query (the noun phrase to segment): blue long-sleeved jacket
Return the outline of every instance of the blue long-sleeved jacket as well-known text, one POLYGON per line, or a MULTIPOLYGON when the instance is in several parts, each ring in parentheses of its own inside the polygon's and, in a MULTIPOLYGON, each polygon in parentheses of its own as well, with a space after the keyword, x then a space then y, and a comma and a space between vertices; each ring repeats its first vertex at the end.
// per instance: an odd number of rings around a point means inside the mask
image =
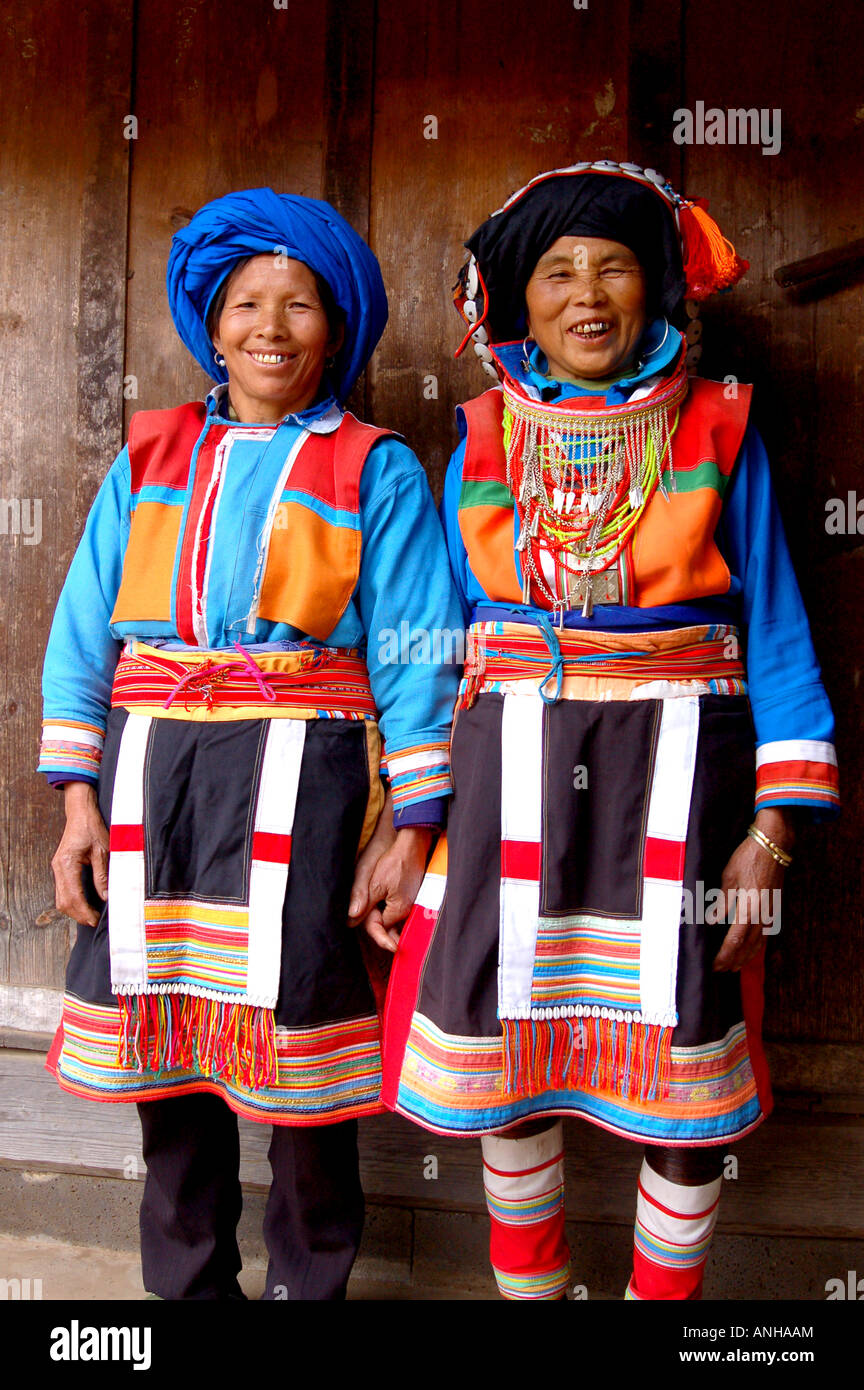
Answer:
MULTIPOLYGON (((328 647, 364 649, 385 745, 399 824, 437 822, 449 787, 446 750, 459 674, 455 661, 433 659, 441 644, 407 653, 401 635, 423 633, 460 632, 461 618, 438 518, 423 468, 404 442, 391 436, 374 442, 361 474, 358 522, 362 540, 359 580, 343 614, 325 640, 328 647)), ((123 448, 109 471, 94 502, 57 606, 46 653, 43 677, 44 723, 41 769, 54 780, 96 777, 114 672, 123 641, 132 636, 182 649, 176 624, 145 619, 112 623, 134 509, 143 493, 133 494, 128 447, 123 448)), ((238 639, 252 650, 303 640, 307 635, 284 623, 257 618, 250 632, 248 619, 261 573, 259 540, 282 462, 263 459, 272 430, 249 431, 233 446, 210 529, 201 646, 222 650, 238 639)), ((331 399, 281 424, 288 450, 305 428, 324 433, 337 428, 342 413, 331 399)), ((218 388, 208 398, 208 411, 218 412, 225 391, 218 388)))

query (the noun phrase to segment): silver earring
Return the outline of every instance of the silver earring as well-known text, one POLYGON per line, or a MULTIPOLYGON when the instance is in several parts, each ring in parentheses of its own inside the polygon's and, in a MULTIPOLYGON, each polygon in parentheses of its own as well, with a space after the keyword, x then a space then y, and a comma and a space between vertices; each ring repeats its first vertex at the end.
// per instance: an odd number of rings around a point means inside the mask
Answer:
POLYGON ((663 347, 669 336, 670 326, 668 319, 665 319, 666 326, 663 339, 657 347, 643 354, 641 360, 644 362, 651 356, 660 351, 663 347))
POLYGON ((218 366, 223 367, 226 365, 226 360, 224 356, 220 356, 218 352, 214 352, 214 358, 215 362, 218 366))
POLYGON ((528 334, 523 340, 522 349, 523 355, 521 364, 522 368, 525 372, 531 372, 531 365, 529 359, 527 344, 529 340, 528 334))

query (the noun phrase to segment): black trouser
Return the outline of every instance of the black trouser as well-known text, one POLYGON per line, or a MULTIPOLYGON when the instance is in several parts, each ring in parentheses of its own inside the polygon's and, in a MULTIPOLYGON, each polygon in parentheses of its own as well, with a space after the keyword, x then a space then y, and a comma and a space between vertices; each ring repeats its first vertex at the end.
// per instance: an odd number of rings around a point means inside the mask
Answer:
MULTIPOLYGON (((220 1097, 202 1093, 138 1104, 147 1172, 140 1215, 143 1282, 147 1290, 165 1299, 195 1300, 244 1298, 236 1276, 242 1267, 235 1233, 242 1206, 237 1118, 220 1097)), ((269 1258, 264 1299, 342 1300, 363 1230, 364 1202, 359 1176, 356 1120, 321 1126, 274 1126, 268 1155, 273 1177, 263 1223, 269 1258)))

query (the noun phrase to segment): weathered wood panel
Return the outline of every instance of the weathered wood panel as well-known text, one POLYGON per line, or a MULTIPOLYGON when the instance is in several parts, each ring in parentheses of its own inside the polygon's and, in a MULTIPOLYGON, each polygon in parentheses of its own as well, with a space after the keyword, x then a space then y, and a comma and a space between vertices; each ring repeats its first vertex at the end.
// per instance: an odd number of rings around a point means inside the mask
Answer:
POLYGON ((38 676, 53 607, 95 491, 123 440, 124 377, 129 383, 128 409, 169 404, 206 391, 206 382, 175 336, 164 295, 164 274, 171 233, 198 204, 231 188, 260 184, 320 195, 324 115, 324 12, 316 6, 294 15, 268 7, 144 4, 137 7, 135 98, 131 96, 133 73, 133 6, 103 2, 76 7, 72 21, 46 25, 42 6, 18 6, 2 32, 7 141, 4 162, 8 233, 0 253, 8 294, 0 323, 9 350, 4 355, 4 396, 10 420, 2 465, 2 494, 17 511, 0 539, 9 617, 4 639, 3 758, 7 775, 2 846, 4 891, 10 895, 0 918, 0 979, 35 985, 61 985, 69 941, 68 925, 54 911, 49 858, 63 826, 60 798, 32 774, 41 715, 38 676), (225 56, 243 42, 243 78, 215 85, 211 75, 225 72, 225 56), (129 266, 131 318, 126 332, 127 230, 130 150, 134 156, 129 266), (41 506, 42 547, 26 543, 27 506, 41 506))
POLYGON ((772 277, 776 267, 860 237, 864 231, 864 188, 858 175, 864 153, 860 64, 864 17, 854 6, 837 9, 828 27, 819 11, 796 8, 791 29, 788 7, 776 0, 756 8, 737 0, 723 9, 723 31, 735 48, 717 42, 717 8, 703 3, 685 7, 686 107, 764 109, 769 135, 779 112, 780 152, 764 155, 760 145, 696 144, 685 148, 688 192, 706 194, 727 233, 752 266, 743 284, 704 308, 704 373, 756 382, 754 415, 768 447, 778 496, 830 695, 837 713, 844 814, 838 825, 806 831, 785 892, 782 933, 770 950, 767 1025, 772 1037, 840 1042, 864 1037, 864 976, 862 972, 862 858, 858 845, 864 802, 861 732, 863 710, 858 665, 864 592, 859 536, 826 534, 826 500, 860 486, 860 440, 864 423, 862 344, 864 323, 861 276, 796 293, 781 290, 772 277))
MULTIPOLYGON (((351 25, 344 23, 344 7, 339 0, 328 0, 326 54, 327 107, 322 196, 340 212, 364 240, 369 240, 371 162, 373 137, 375 30, 375 0, 357 0, 351 5, 351 25)), ((354 387, 346 404, 361 419, 366 419, 368 404, 365 372, 354 387)))
POLYGON ((670 126, 672 114, 682 103, 684 89, 683 0, 630 0, 628 41, 629 77, 629 96, 627 110, 627 158, 647 168, 654 167, 663 172, 676 188, 680 186, 682 171, 682 149, 670 143, 670 126))
POLYGON ((171 320, 164 285, 171 236, 204 203, 231 190, 267 185, 278 191, 321 197, 324 128, 326 5, 307 5, 276 9, 271 3, 250 5, 244 0, 189 0, 180 7, 170 0, 141 0, 137 7, 135 109, 139 129, 133 152, 130 209, 128 322, 126 372, 137 377, 138 396, 127 403, 127 416, 139 408, 163 408, 205 395, 211 384, 178 339, 171 320))
POLYGON ((33 1046, 45 1051, 61 1018, 63 999, 62 991, 42 988, 34 985, 12 985, 0 983, 0 1047, 7 1045, 3 1040, 4 1032, 7 1028, 31 1037, 31 1042, 13 1042, 9 1045, 23 1047, 33 1046))
POLYGON ((376 104, 372 175, 371 243, 380 261, 390 297, 391 322, 369 372, 375 421, 402 431, 439 488, 455 438, 453 406, 490 385, 470 349, 458 363, 451 356, 461 336, 450 293, 464 259, 463 240, 513 192, 536 173, 586 157, 619 157, 626 138, 628 64, 626 44, 614 36, 626 33, 627 4, 619 0, 579 11, 562 0, 539 0, 530 7, 484 0, 456 3, 440 0, 418 7, 379 0, 376 54, 376 104))
POLYGON ((0 326, 0 355, 5 422, 0 492, 15 507, 0 539, 0 563, 6 612, 2 635, 4 695, 0 858, 6 902, 0 926, 0 978, 18 987, 60 983, 67 950, 67 925, 55 915, 49 860, 63 823, 60 799, 34 773, 41 716, 39 670, 55 601, 89 506, 121 436, 128 142, 124 137, 131 69, 132 0, 96 0, 47 14, 44 5, 26 0, 5 12, 0 37, 4 129, 3 176, 5 233, 0 244, 0 281, 4 287, 0 326))

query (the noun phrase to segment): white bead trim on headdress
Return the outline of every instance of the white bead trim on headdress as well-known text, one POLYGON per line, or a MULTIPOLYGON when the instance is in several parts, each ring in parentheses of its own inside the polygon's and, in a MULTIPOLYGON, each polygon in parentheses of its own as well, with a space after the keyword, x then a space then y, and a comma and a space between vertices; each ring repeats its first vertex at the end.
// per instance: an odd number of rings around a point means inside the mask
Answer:
MULTIPOLYGON (((615 171, 652 188, 664 197, 673 213, 678 234, 681 240, 679 208, 687 202, 671 185, 662 174, 652 168, 644 169, 636 164, 605 159, 591 162, 583 162, 539 174, 511 195, 492 216, 496 216, 505 211, 534 186, 551 178, 569 174, 590 172, 607 173, 615 171)), ((475 256, 471 253, 464 272, 466 296, 459 311, 468 325, 476 323, 481 316, 481 307, 477 295, 483 284, 475 256)), ((474 351, 486 373, 497 381, 498 375, 488 343, 488 335, 482 324, 470 334, 474 344, 474 351)))

